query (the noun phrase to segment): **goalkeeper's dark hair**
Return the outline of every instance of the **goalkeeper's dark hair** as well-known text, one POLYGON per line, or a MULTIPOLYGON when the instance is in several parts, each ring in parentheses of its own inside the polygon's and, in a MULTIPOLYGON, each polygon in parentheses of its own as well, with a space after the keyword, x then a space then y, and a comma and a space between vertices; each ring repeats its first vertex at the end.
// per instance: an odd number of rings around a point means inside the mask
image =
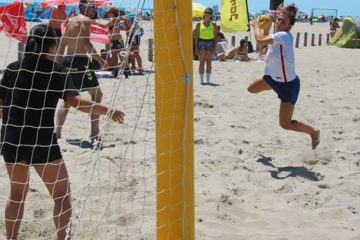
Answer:
POLYGON ((30 33, 27 39, 24 55, 23 59, 23 63, 30 65, 37 64, 38 60, 44 56, 44 55, 49 53, 50 47, 57 44, 57 38, 54 29, 49 26, 45 24, 40 24, 33 27, 30 31, 30 33))

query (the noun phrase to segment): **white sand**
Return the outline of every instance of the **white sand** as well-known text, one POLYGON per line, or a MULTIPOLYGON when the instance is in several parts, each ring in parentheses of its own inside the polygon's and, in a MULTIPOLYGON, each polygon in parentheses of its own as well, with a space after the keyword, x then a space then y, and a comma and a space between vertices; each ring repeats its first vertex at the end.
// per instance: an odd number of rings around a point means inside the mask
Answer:
MULTIPOLYGON (((303 134, 283 130, 278 125, 278 115, 279 101, 272 91, 254 95, 249 94, 246 90, 250 82, 263 74, 264 63, 214 62, 212 81, 219 86, 200 86, 197 73, 198 61, 194 61, 195 141, 196 235, 196 240, 238 240, 243 239, 286 240, 314 239, 351 240, 360 239, 360 210, 358 201, 360 194, 360 139, 359 135, 360 119, 359 95, 360 81, 359 64, 360 50, 343 49, 324 46, 296 48, 296 63, 301 82, 301 90, 294 117, 312 123, 321 130, 321 143, 316 151, 311 150, 309 137, 303 134)), ((126 112, 126 123, 122 125, 111 125, 110 130, 104 140, 104 147, 99 153, 100 160, 96 161, 97 156, 91 157, 91 146, 88 141, 89 129, 89 117, 74 110, 70 113, 60 142, 71 179, 74 209, 78 209, 87 178, 93 174, 88 200, 76 239, 155 239, 156 211, 155 191, 154 74, 148 80, 146 76, 136 76, 126 80, 102 79, 101 84, 104 94, 104 103, 110 103, 114 90, 119 89, 114 103, 126 112), (92 169, 92 164, 96 164, 94 172, 87 171, 92 169), (81 144, 76 139, 83 140, 81 144)), ((25 239, 50 239, 54 229, 51 217, 52 202, 39 178, 32 171, 31 190, 28 196, 24 221, 21 229, 25 239)), ((17 41, 10 41, 1 34, 1 42, 8 48, 1 48, 1 69, 16 58, 17 41)), ((297 24, 292 32, 327 33, 327 24, 297 24)), ((0 173, 1 186, 0 209, 4 208, 8 192, 7 176, 2 163, 0 173)), ((147 30, 141 48, 146 69, 152 66, 147 60, 147 39, 152 35, 147 30)), ((4 219, 0 216, 0 229, 4 232, 4 219)), ((236 34, 236 43, 246 34, 236 34)), ((232 34, 226 34, 230 42, 232 34)))

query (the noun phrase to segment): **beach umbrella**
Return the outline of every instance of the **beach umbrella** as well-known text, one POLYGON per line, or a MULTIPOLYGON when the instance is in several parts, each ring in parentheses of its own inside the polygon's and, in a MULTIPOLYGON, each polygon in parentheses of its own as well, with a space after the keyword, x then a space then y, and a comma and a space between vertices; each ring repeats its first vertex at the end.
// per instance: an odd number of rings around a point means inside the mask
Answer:
MULTIPOLYGON (((79 0, 45 0, 40 3, 41 7, 45 8, 57 6, 62 5, 77 5, 79 4, 79 0)), ((106 5, 110 3, 110 0, 95 0, 95 2, 96 6, 100 8, 105 6, 106 5)))
POLYGON ((193 18, 196 17, 202 18, 205 10, 206 8, 207 7, 199 3, 194 3, 193 1, 192 6, 192 16, 193 18))

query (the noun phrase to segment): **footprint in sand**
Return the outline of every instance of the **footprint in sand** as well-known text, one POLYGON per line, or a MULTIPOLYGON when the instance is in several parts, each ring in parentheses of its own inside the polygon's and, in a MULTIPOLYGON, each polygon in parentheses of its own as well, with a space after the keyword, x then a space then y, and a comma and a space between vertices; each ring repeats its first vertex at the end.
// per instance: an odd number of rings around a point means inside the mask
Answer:
POLYGON ((38 219, 43 217, 45 211, 42 209, 38 209, 33 211, 33 215, 35 219, 38 219))
POLYGON ((205 140, 201 139, 197 139, 193 142, 197 145, 208 144, 210 143, 206 140, 208 139, 205 140))
POLYGON ((246 129, 246 127, 239 125, 230 125, 231 128, 240 129, 246 129))
POLYGON ((292 193, 293 191, 293 187, 288 184, 286 184, 284 185, 278 189, 274 190, 275 193, 292 193))
POLYGON ((347 209, 351 211, 352 214, 358 215, 359 213, 359 211, 355 208, 351 206, 347 206, 347 209))
POLYGON ((215 105, 204 102, 195 102, 195 106, 197 106, 205 108, 214 108, 214 106, 215 105))

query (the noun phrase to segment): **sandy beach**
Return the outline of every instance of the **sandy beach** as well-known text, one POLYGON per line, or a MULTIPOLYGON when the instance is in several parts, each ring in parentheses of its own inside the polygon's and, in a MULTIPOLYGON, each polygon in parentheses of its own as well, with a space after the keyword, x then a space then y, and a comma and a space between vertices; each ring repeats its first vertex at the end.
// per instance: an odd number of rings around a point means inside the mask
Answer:
MULTIPOLYGON (((282 130, 278 123, 279 99, 271 90, 254 96, 246 91, 250 82, 263 75, 264 63, 256 61, 247 63, 230 60, 224 62, 214 61, 212 80, 215 86, 201 85, 198 75, 198 61, 194 61, 195 186, 196 240, 360 240, 360 209, 359 205, 360 189, 360 93, 359 50, 330 47, 324 44, 329 25, 297 23, 291 32, 323 34, 323 45, 304 47, 302 34, 301 47, 295 50, 297 72, 301 80, 301 90, 293 118, 311 123, 321 130, 321 143, 315 151, 311 150, 310 138, 303 134, 282 130)), ((94 150, 88 136, 90 131, 89 116, 72 109, 65 124, 62 138, 60 143, 70 176, 73 202, 73 222, 75 239, 111 239, 152 240, 156 238, 156 183, 154 74, 117 79, 103 78, 99 81, 104 94, 103 102, 116 105, 126 113, 126 119, 123 125, 106 123, 106 118, 102 118, 101 124, 105 133, 103 145, 100 151, 94 150)), ((52 201, 39 177, 32 171, 25 213, 20 239, 55 239, 53 235, 55 228, 52 222, 52 201)), ((8 38, 1 34, 0 66, 1 70, 17 58, 17 41, 8 38)), ((153 37, 151 22, 144 22, 145 34, 142 38, 141 53, 146 69, 153 70, 152 63, 147 60, 148 39, 153 37)), ((0 210, 4 209, 9 189, 4 162, 0 163, 0 210)), ((5 238, 4 215, 0 213, 0 240, 5 238)), ((237 43, 249 33, 226 34, 228 41, 235 35, 237 43)), ((103 46, 97 44, 98 51, 103 46)))

